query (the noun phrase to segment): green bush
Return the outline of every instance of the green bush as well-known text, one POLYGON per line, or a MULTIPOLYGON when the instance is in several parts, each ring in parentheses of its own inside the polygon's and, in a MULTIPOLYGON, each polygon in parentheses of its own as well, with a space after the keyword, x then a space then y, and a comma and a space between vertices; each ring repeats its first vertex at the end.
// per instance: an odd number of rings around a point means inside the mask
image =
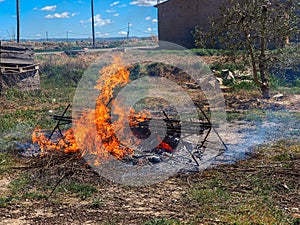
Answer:
POLYGON ((60 87, 64 86, 71 87, 77 86, 77 85, 81 78, 85 70, 86 69, 82 68, 74 66, 74 67, 67 64, 65 65, 61 65, 45 64, 41 69, 41 80, 42 84, 56 87, 60 87))
POLYGON ((259 88, 255 82, 253 81, 240 81, 240 82, 232 84, 232 86, 234 89, 235 90, 244 90, 246 91, 259 90, 259 88))

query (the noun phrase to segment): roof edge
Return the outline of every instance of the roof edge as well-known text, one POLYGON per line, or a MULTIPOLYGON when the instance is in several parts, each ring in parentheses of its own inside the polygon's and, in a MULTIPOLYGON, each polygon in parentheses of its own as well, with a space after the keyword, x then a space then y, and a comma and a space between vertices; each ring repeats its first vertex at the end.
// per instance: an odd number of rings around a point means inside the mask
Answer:
POLYGON ((165 1, 161 3, 159 3, 155 5, 153 6, 157 8, 157 7, 170 1, 171 0, 166 0, 168 1, 165 1))

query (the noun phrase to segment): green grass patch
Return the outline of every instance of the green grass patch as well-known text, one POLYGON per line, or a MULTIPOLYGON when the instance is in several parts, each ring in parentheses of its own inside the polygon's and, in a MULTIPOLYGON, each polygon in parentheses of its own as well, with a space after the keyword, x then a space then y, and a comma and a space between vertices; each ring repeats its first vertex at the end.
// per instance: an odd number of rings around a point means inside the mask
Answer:
POLYGON ((7 153, 0 153, 0 175, 5 172, 13 165, 14 165, 13 159, 11 155, 7 153))
POLYGON ((24 194, 23 195, 22 197, 26 199, 30 199, 37 200, 47 199, 48 197, 48 195, 37 192, 28 192, 24 194))
POLYGON ((245 118, 245 114, 241 112, 228 112, 227 115, 227 121, 231 122, 234 121, 239 120, 243 120, 245 118))
POLYGON ((43 83, 41 83, 45 86, 54 87, 76 87, 82 76, 85 70, 85 68, 78 67, 66 65, 61 65, 45 64, 41 69, 41 79, 43 83))
POLYGON ((30 178, 28 176, 24 175, 24 176, 13 181, 9 184, 10 189, 13 195, 19 195, 23 192, 26 191, 27 188, 28 190, 31 182, 30 178))
POLYGON ((93 200, 91 203, 89 207, 93 209, 97 209, 101 208, 104 204, 104 201, 101 199, 95 199, 97 200, 93 200))
POLYGON ((253 110, 248 110, 245 114, 245 120, 248 121, 262 121, 267 116, 265 110, 255 109, 253 110))
POLYGON ((248 80, 250 81, 242 80, 241 81, 233 83, 231 86, 232 86, 234 91, 238 91, 241 90, 250 92, 260 90, 256 83, 254 81, 248 80))
POLYGON ((297 219, 292 217, 284 208, 291 208, 298 204, 300 197, 296 197, 299 192, 299 182, 293 174, 297 174, 296 164, 298 166, 300 155, 300 147, 299 143, 289 140, 282 140, 270 145, 261 146, 256 150, 261 154, 256 158, 242 162, 236 166, 211 170, 204 172, 205 176, 198 177, 182 198, 183 202, 188 204, 197 211, 194 215, 193 222, 197 223, 212 224, 285 224, 298 224, 297 219), (288 204, 290 198, 293 202, 288 204), (283 165, 291 165, 288 168, 283 165), (282 171, 286 170, 286 174, 282 171))
POLYGON ((0 115, 0 122, 1 126, 0 129, 0 133, 11 129, 21 124, 24 125, 22 126, 24 129, 24 126, 28 127, 34 127, 32 126, 36 125, 36 121, 34 120, 39 112, 34 110, 17 110, 11 113, 3 114, 0 115))
POLYGON ((86 184, 75 182, 71 182, 66 184, 65 184, 61 186, 56 190, 59 192, 69 192, 76 195, 78 197, 82 199, 86 199, 92 197, 93 194, 97 192, 97 190, 94 186, 86 184))
POLYGON ((143 225, 180 225, 180 222, 178 220, 170 219, 153 219, 148 221, 147 220, 144 224, 143 222, 143 225))
POLYGON ((8 206, 9 203, 11 202, 13 198, 9 197, 0 197, 0 208, 4 208, 8 206))
POLYGON ((229 202, 231 197, 228 191, 221 187, 216 187, 214 188, 208 188, 198 189, 196 188, 192 189, 191 188, 187 194, 187 199, 191 201, 195 201, 202 205, 214 203, 214 204, 224 202, 229 202))
POLYGON ((211 70, 221 71, 220 72, 223 70, 228 70, 233 72, 237 70, 241 70, 241 71, 245 69, 246 66, 244 62, 228 63, 224 63, 226 64, 217 62, 213 64, 210 67, 211 70))

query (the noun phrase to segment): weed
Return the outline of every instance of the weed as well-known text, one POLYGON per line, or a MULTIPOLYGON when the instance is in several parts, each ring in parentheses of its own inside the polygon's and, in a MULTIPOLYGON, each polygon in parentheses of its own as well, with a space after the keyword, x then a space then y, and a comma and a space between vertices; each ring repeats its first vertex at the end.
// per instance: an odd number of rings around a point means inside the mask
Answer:
POLYGON ((86 199, 92 196, 92 194, 96 192, 97 190, 95 187, 87 184, 84 184, 76 182, 73 182, 66 184, 62 186, 58 189, 59 192, 68 191, 72 193, 75 193, 77 197, 79 197, 82 199, 86 199))
POLYGON ((245 68, 245 64, 243 62, 237 63, 225 63, 225 64, 218 62, 215 63, 210 66, 211 71, 212 70, 220 71, 224 70, 228 70, 234 72, 232 71, 240 70, 244 70, 245 68))
POLYGON ((180 225, 180 222, 178 220, 170 219, 153 219, 148 221, 147 220, 144 224, 143 222, 143 225, 180 225))
POLYGON ((42 69, 42 73, 41 76, 43 83, 42 85, 46 86, 44 85, 55 87, 72 87, 77 85, 81 78, 84 72, 84 68, 71 68, 67 65, 51 65, 46 64, 42 69))
POLYGON ((37 200, 46 199, 49 197, 45 194, 42 194, 38 192, 28 192, 26 193, 22 196, 22 197, 26 199, 32 199, 37 200))
POLYGON ((234 83, 231 85, 235 91, 243 90, 246 91, 254 91, 259 90, 259 88, 255 82, 250 80, 249 81, 244 80, 234 83))
POLYGON ((232 122, 230 121, 241 120, 245 118, 245 114, 240 112, 228 112, 227 115, 227 121, 232 122))
POLYGON ((287 161, 291 159, 291 155, 287 153, 283 153, 285 154, 275 155, 273 159, 273 160, 278 161, 287 161))
POLYGON ((102 199, 98 199, 93 201, 92 202, 89 207, 93 209, 97 209, 103 206, 104 203, 102 199))
POLYGON ((265 111, 263 110, 255 109, 253 110, 248 110, 245 115, 245 120, 248 121, 261 121, 267 116, 265 111))
POLYGON ((22 177, 11 182, 10 185, 9 184, 12 194, 17 195, 19 192, 24 191, 29 184, 30 183, 30 179, 27 176, 23 176, 25 177, 22 177))
POLYGON ((9 154, 1 153, 0 154, 0 175, 9 169, 9 168, 12 164, 12 158, 9 154))
POLYGON ((229 192, 224 189, 220 187, 214 187, 216 188, 212 188, 196 189, 196 188, 189 190, 189 192, 187 194, 187 198, 192 201, 195 201, 204 205, 207 204, 212 204, 220 202, 225 202, 230 200, 230 196, 229 192))
POLYGON ((4 208, 8 206, 8 205, 12 200, 12 198, 10 197, 1 197, 0 200, 0 208, 4 208))

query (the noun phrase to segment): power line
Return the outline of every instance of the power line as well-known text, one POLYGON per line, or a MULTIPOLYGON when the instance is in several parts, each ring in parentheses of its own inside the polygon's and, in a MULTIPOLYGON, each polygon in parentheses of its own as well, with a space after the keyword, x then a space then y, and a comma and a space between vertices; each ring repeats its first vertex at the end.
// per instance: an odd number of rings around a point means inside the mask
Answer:
POLYGON ((149 33, 144 31, 139 30, 134 28, 131 29, 134 30, 138 32, 148 34, 149 36, 149 33))

